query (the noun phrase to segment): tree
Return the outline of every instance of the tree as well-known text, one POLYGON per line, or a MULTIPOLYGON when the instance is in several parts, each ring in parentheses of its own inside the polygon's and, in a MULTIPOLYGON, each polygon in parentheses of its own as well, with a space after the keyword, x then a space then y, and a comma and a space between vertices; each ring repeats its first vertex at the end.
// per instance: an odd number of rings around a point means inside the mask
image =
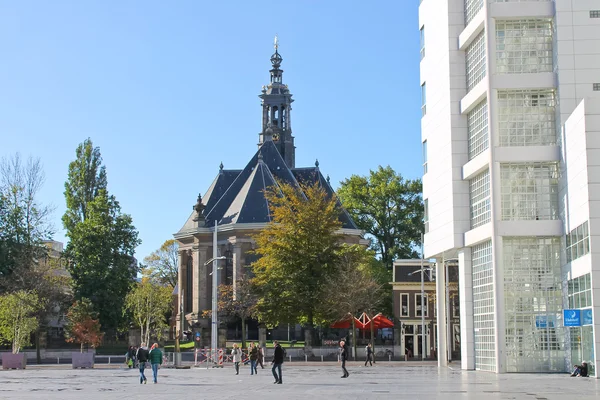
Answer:
POLYGON ((64 328, 67 342, 80 344, 80 352, 82 352, 86 344, 90 345, 94 348, 98 347, 102 342, 104 334, 101 330, 101 326, 98 319, 98 313, 94 311, 92 303, 89 299, 83 298, 80 300, 75 301, 68 311, 66 318, 67 323, 64 328))
POLYGON ((39 300, 37 294, 33 291, 27 291, 22 290, 7 294, 0 296, 0 340, 12 344, 12 353, 17 354, 22 347, 30 345, 30 334, 37 328, 38 324, 35 314, 39 306, 39 300))
POLYGON ((53 208, 40 203, 38 199, 39 193, 45 180, 42 166, 39 159, 30 158, 24 163, 18 153, 10 158, 3 158, 0 165, 0 278, 11 278, 2 280, 4 290, 17 290, 23 288, 19 281, 20 274, 12 274, 17 268, 24 269, 30 269, 34 264, 36 259, 44 255, 45 249, 42 245, 43 241, 49 239, 53 233, 53 227, 49 221, 53 208))
POLYGON ((147 266, 151 278, 154 279, 163 284, 168 285, 172 288, 176 287, 178 276, 178 244, 173 238, 164 242, 160 248, 144 258, 144 262, 147 266))
POLYGON ((382 286, 371 273, 371 264, 374 254, 358 245, 344 245, 339 252, 339 270, 337 275, 330 277, 326 285, 326 290, 329 294, 326 298, 324 303, 329 319, 334 321, 349 318, 351 322, 352 334, 352 342, 356 359, 355 319, 364 312, 368 314, 381 303, 382 295, 382 286))
MULTIPOLYGON (((246 319, 253 317, 256 313, 257 296, 252 285, 252 281, 247 275, 243 275, 237 282, 235 293, 233 284, 221 284, 218 288, 219 293, 217 306, 219 312, 222 312, 231 317, 237 317, 241 319, 242 335, 242 348, 246 348, 246 319)), ((211 312, 207 309, 203 314, 204 317, 211 317, 211 312)))
POLYGON ((135 247, 141 243, 130 216, 121 212, 121 208, 115 197, 109 194, 106 188, 107 179, 104 167, 101 163, 100 149, 94 146, 88 138, 84 143, 80 144, 76 151, 77 159, 69 164, 68 180, 65 184, 65 194, 67 205, 67 210, 62 218, 69 242, 65 251, 68 261, 68 268, 73 280, 74 295, 76 299, 89 298, 98 312, 100 322, 105 329, 117 329, 124 321, 122 309, 127 294, 133 284, 138 268, 134 257, 135 247))
POLYGON ((143 278, 141 282, 135 285, 132 291, 126 296, 125 303, 126 310, 129 311, 136 324, 140 329, 141 337, 143 342, 149 343, 151 336, 155 337, 160 340, 164 329, 168 327, 166 316, 171 309, 172 299, 172 288, 153 281, 147 278, 143 278))
POLYGON ((423 231, 423 222, 424 210, 422 198, 422 185, 420 180, 406 180, 389 166, 384 168, 380 166, 375 172, 371 170, 369 176, 352 175, 349 179, 343 181, 337 193, 343 205, 353 218, 358 227, 374 238, 372 246, 388 269, 392 269, 394 258, 414 258, 418 257, 415 247, 421 243, 420 235, 423 231))
POLYGON ((252 266, 255 275, 253 283, 258 296, 257 308, 258 318, 269 324, 302 322, 305 326, 305 342, 307 347, 312 346, 312 332, 315 322, 320 320, 322 312, 321 305, 328 294, 324 289, 324 283, 335 273, 337 265, 337 252, 340 246, 340 237, 336 232, 341 227, 336 199, 330 197, 319 184, 294 187, 287 184, 280 184, 267 190, 265 195, 271 208, 272 220, 261 232, 254 236, 257 246, 256 252, 260 257, 252 266))

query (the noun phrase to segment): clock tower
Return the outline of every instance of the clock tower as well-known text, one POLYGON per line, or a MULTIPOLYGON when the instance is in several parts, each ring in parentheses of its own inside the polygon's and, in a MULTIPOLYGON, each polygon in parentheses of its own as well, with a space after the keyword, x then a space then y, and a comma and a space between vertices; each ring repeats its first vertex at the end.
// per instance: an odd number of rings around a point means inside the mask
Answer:
POLYGON ((295 152, 294 137, 292 136, 291 121, 290 117, 291 111, 292 95, 286 85, 282 83, 282 76, 283 70, 280 69, 282 58, 278 51, 279 42, 276 35, 274 43, 274 47, 275 51, 270 60, 272 65, 270 72, 270 82, 267 86, 263 86, 262 91, 260 95, 262 108, 262 130, 259 136, 259 148, 264 142, 272 140, 285 162, 288 168, 295 168, 295 152))

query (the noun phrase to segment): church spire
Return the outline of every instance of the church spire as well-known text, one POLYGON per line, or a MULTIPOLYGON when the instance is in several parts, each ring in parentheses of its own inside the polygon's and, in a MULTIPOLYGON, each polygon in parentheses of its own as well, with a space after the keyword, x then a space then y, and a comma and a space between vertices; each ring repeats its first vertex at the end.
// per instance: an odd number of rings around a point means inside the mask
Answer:
POLYGON ((279 41, 278 36, 275 36, 274 45, 274 52, 270 59, 272 66, 270 73, 270 82, 268 86, 263 86, 261 94, 259 96, 262 101, 262 129, 259 135, 259 147, 268 141, 272 140, 289 168, 295 168, 295 153, 294 138, 292 134, 290 114, 291 110, 292 96, 287 86, 282 81, 282 77, 283 71, 280 67, 283 59, 279 52, 279 41))

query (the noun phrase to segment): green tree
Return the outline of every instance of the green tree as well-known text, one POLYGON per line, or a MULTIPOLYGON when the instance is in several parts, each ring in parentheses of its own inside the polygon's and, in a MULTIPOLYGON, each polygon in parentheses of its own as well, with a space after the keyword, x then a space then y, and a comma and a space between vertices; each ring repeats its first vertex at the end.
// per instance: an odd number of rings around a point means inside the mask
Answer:
POLYGON ((151 278, 163 284, 168 285, 172 288, 176 287, 178 275, 178 244, 173 238, 164 242, 159 249, 155 251, 148 256, 144 258, 144 262, 151 278))
POLYGON ((349 318, 351 322, 352 334, 352 342, 356 359, 355 317, 357 318, 364 312, 368 314, 378 307, 382 300, 382 286, 373 275, 371 265, 373 258, 373 253, 358 245, 343 245, 338 254, 339 271, 336 275, 330 277, 325 286, 328 295, 324 300, 324 305, 329 320, 334 321, 349 318))
POLYGON ((98 312, 100 322, 105 329, 118 329, 124 321, 122 309, 127 294, 133 284, 138 268, 134 258, 135 249, 141 241, 129 215, 122 213, 118 201, 106 191, 106 177, 98 148, 94 148, 90 139, 78 146, 76 160, 69 165, 69 177, 65 185, 65 195, 67 203, 67 210, 63 217, 63 223, 66 229, 69 242, 65 251, 68 261, 68 268, 73 280, 74 295, 76 299, 89 298, 98 312))
POLYGON ((11 344, 13 354, 17 354, 22 347, 30 345, 30 339, 31 333, 38 327, 38 321, 35 315, 39 306, 39 300, 37 294, 33 291, 27 291, 22 290, 7 294, 0 296, 0 338, 2 342, 11 344))
POLYGON ((271 208, 272 220, 263 230, 254 237, 257 245, 256 253, 261 257, 252 265, 255 276, 253 282, 258 296, 257 311, 260 319, 267 324, 274 325, 299 322, 305 325, 305 342, 307 347, 312 346, 312 332, 316 321, 320 321, 322 317, 321 305, 328 294, 324 289, 324 284, 336 272, 337 252, 340 246, 340 236, 336 233, 341 227, 336 199, 330 197, 320 185, 302 185, 300 189, 286 184, 281 184, 267 190, 266 197, 271 208))
POLYGON ((69 309, 66 318, 66 324, 64 328, 67 342, 80 344, 80 352, 83 352, 85 344, 87 344, 94 348, 98 347, 102 342, 104 334, 101 330, 101 325, 98 319, 98 313, 94 311, 93 306, 90 300, 86 298, 82 298, 81 300, 75 301, 69 309))
POLYGON ((372 246, 388 269, 392 269, 394 258, 417 258, 418 254, 415 249, 420 243, 420 236, 423 231, 423 216, 422 185, 420 180, 406 180, 389 166, 385 167, 379 166, 375 172, 371 170, 369 176, 352 175, 349 179, 343 181, 337 193, 343 205, 350 214, 359 228, 363 230, 373 238, 372 246))
POLYGON ((144 277, 141 282, 135 285, 133 289, 127 296, 125 300, 125 307, 132 317, 136 324, 140 329, 141 337, 143 342, 149 343, 152 336, 159 340, 162 338, 163 332, 168 327, 166 315, 171 310, 172 300, 172 288, 158 283, 144 277))

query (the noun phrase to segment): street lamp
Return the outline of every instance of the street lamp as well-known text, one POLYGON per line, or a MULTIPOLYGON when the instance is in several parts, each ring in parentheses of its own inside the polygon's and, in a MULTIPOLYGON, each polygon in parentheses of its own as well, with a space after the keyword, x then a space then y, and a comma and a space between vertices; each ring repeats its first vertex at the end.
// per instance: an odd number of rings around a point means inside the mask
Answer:
POLYGON ((218 227, 216 220, 213 235, 213 257, 203 264, 206 266, 212 262, 213 268, 211 273, 212 277, 212 308, 211 339, 211 352, 213 359, 213 363, 216 363, 216 357, 218 346, 217 342, 218 338, 218 326, 217 303, 218 267, 218 260, 223 260, 227 257, 217 255, 217 233, 218 227))

